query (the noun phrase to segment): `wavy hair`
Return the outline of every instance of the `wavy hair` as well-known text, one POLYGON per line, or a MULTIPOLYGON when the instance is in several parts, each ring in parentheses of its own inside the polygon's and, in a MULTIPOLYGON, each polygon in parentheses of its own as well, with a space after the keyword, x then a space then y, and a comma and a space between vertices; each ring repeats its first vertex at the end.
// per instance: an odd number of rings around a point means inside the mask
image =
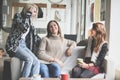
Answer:
POLYGON ((95 22, 97 23, 93 23, 92 30, 96 31, 96 35, 93 37, 95 42, 94 43, 94 50, 96 53, 99 49, 100 45, 106 38, 106 30, 103 24, 99 22, 95 22))

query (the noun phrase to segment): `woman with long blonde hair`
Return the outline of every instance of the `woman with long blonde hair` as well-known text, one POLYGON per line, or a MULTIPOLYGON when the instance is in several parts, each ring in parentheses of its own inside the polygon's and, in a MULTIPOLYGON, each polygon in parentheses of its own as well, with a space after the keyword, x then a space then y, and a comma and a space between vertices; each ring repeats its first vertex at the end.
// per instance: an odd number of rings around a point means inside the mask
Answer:
MULTIPOLYGON (((7 53, 11 56, 9 57, 16 57, 25 62, 23 68, 21 75, 21 77, 32 77, 34 75, 39 74, 40 65, 40 61, 38 59, 35 55, 35 53, 33 53, 35 48, 34 47, 34 43, 35 45, 34 40, 35 40, 34 35, 35 37, 34 32, 35 34, 34 29, 35 31, 34 26, 32 23, 33 20, 37 18, 38 14, 38 9, 37 5, 33 4, 27 4, 23 9, 21 13, 16 13, 13 19, 12 28, 12 29, 7 39, 6 44, 6 49, 7 53)), ((38 42, 37 44, 39 44, 38 42)))

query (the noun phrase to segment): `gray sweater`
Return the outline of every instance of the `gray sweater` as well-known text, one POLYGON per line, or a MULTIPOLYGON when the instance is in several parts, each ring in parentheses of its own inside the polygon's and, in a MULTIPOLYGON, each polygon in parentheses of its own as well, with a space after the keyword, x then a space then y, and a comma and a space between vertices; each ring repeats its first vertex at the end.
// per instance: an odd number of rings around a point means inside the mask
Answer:
POLYGON ((67 48, 69 48, 73 49, 76 45, 75 41, 70 40, 63 38, 62 39, 58 36, 50 36, 52 37, 47 38, 49 37, 43 37, 40 45, 38 57, 40 59, 41 63, 44 63, 49 64, 51 60, 51 58, 56 58, 64 62, 67 57, 66 58, 65 52, 67 48))

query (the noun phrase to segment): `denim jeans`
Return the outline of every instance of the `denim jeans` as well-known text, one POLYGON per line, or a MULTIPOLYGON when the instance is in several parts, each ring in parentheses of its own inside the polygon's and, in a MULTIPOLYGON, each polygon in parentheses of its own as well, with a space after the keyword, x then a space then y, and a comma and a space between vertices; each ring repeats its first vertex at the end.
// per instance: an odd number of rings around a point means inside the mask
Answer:
POLYGON ((35 74, 39 74, 40 66, 40 62, 36 56, 35 57, 34 53, 30 52, 32 51, 26 47, 25 40, 21 39, 20 42, 19 46, 17 47, 15 56, 24 61, 25 62, 23 68, 22 72, 21 77, 30 77, 34 75, 35 74))
POLYGON ((57 63, 45 64, 41 63, 40 66, 40 71, 41 77, 47 78, 51 77, 55 78, 56 77, 60 77, 61 72, 61 68, 60 67, 57 63))

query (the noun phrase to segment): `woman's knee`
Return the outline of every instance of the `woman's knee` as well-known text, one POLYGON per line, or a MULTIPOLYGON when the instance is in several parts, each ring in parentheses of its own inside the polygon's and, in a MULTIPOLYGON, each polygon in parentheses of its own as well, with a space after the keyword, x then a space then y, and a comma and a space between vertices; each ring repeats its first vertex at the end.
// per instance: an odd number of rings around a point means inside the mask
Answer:
POLYGON ((40 70, 44 70, 48 71, 48 68, 46 64, 40 63, 40 70))
POLYGON ((55 63, 51 63, 50 66, 52 68, 56 70, 61 70, 61 68, 59 64, 55 63))
POLYGON ((94 73, 88 70, 84 70, 80 75, 80 78, 90 78, 95 75, 94 73))
POLYGON ((72 77, 75 78, 79 78, 81 73, 81 68, 77 66, 73 68, 72 71, 72 77))
POLYGON ((52 77, 59 77, 61 72, 61 66, 60 68, 59 64, 55 63, 53 63, 49 65, 49 70, 51 74, 49 75, 52 77))
POLYGON ((72 69, 73 74, 74 72, 76 72, 74 73, 81 72, 81 68, 77 66, 72 69))
POLYGON ((25 62, 33 64, 34 59, 31 57, 26 57, 25 62))
POLYGON ((40 63, 39 59, 32 57, 34 56, 28 56, 30 57, 26 57, 26 62, 32 63, 34 65, 40 65, 40 63))
POLYGON ((34 63, 32 64, 36 65, 40 65, 40 60, 38 59, 34 59, 34 63))

